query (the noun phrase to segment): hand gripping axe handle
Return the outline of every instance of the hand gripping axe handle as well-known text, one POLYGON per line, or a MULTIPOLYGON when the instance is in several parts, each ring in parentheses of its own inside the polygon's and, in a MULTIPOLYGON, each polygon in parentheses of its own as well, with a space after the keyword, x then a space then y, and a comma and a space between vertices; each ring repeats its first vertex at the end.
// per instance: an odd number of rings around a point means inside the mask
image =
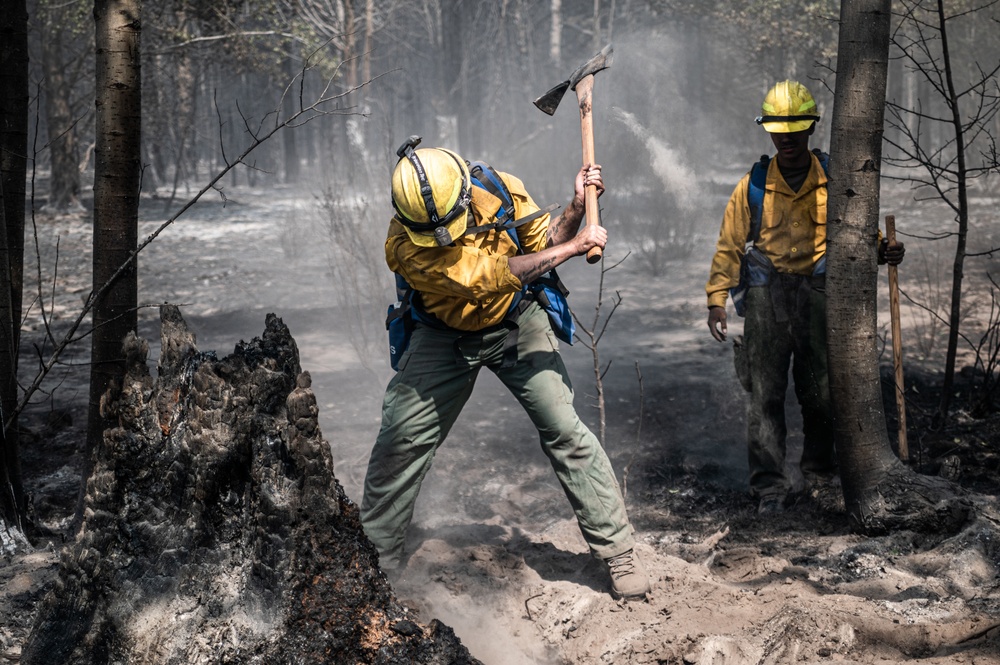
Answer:
MULTIPOLYGON (((534 105, 548 115, 553 115, 567 89, 572 89, 576 92, 580 114, 584 165, 596 163, 594 144, 594 137, 592 113, 592 97, 595 74, 611 66, 613 57, 612 45, 608 44, 597 54, 572 73, 569 79, 557 85, 534 101, 534 105)), ((600 213, 596 186, 588 185, 585 189, 585 201, 586 223, 592 225, 600 225, 600 213)), ((594 246, 587 254, 587 263, 597 263, 602 257, 602 249, 594 246)))

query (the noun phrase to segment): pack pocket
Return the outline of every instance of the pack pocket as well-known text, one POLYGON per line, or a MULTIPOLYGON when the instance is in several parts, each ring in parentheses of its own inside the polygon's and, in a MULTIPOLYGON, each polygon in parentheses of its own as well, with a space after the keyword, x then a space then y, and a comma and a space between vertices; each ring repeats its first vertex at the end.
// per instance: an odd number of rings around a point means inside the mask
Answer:
POLYGON ((537 303, 545 310, 549 318, 550 325, 557 338, 567 344, 572 346, 575 333, 575 323, 567 299, 568 292, 555 271, 552 270, 528 285, 528 289, 537 303))
POLYGON ((769 259, 753 245, 746 249, 741 261, 740 272, 740 280, 737 286, 730 289, 729 293, 737 314, 742 317, 746 315, 746 293, 751 286, 766 286, 770 281, 771 276, 774 271, 773 265, 769 259))
POLYGON ((404 300, 388 307, 386 322, 386 328, 388 332, 390 365, 394 371, 398 371, 400 359, 408 348, 414 325, 412 315, 410 311, 409 293, 404 300))

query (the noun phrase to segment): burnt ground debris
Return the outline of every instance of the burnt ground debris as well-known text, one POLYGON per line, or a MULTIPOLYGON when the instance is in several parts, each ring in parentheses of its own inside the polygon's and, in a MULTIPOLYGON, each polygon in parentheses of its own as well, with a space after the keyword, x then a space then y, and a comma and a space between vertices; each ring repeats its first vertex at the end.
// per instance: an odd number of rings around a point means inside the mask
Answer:
MULTIPOLYGON (((602 349, 609 417, 608 451, 620 476, 654 590, 648 603, 615 603, 607 594, 605 572, 588 556, 526 419, 487 376, 482 377, 468 408, 436 460, 411 532, 408 565, 393 582, 393 590, 418 625, 440 618, 484 663, 555 663, 754 662, 837 659, 862 663, 998 663, 1000 608, 993 512, 984 504, 984 520, 951 537, 901 531, 870 539, 851 532, 836 488, 804 498, 779 515, 761 521, 746 493, 741 396, 732 369, 731 347, 707 341, 701 291, 707 258, 699 254, 655 280, 625 264, 607 280, 624 297, 602 349)), ((312 373, 322 431, 330 440, 337 477, 349 498, 356 501, 374 431, 382 378, 358 369, 338 332, 342 313, 331 309, 317 286, 325 256, 280 252, 281 219, 249 193, 233 197, 228 210, 213 210, 201 233, 198 219, 178 229, 186 250, 181 257, 166 246, 148 258, 144 278, 152 299, 191 303, 181 308, 204 349, 224 349, 260 333, 269 306, 283 316, 301 350, 302 368, 312 373), (238 234, 219 233, 229 216, 241 227, 238 234), (244 229, 254 217, 274 221, 244 229)), ((32 613, 53 583, 76 493, 85 398, 85 350, 74 350, 50 400, 40 402, 24 416, 23 464, 36 522, 46 527, 35 553, 0 566, 5 593, 0 604, 0 653, 18 655, 31 625, 32 613)), ((997 490, 998 415, 968 416, 971 372, 960 373, 953 419, 943 430, 930 427, 939 377, 911 362, 907 369, 911 455, 921 471, 954 477, 958 484, 989 499, 997 490)), ((594 418, 591 357, 578 345, 565 352, 577 390, 577 406, 589 421, 594 418)), ((48 221, 59 228, 63 252, 85 253, 90 229, 82 219, 48 221)), ((572 304, 583 312, 593 300, 593 267, 566 271, 572 304)), ((86 291, 86 276, 60 272, 67 295, 57 305, 70 312, 86 291)), ((890 369, 883 367, 888 432, 895 431, 890 369)), ((159 339, 159 324, 146 317, 139 328, 142 338, 159 339)), ((29 368, 34 358, 29 346, 21 365, 29 368)))

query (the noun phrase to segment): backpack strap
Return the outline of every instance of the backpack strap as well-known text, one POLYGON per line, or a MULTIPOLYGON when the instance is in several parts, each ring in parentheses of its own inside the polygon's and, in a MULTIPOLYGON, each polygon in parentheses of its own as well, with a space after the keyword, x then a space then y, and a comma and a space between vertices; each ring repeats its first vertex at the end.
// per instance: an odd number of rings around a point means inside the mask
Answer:
POLYGON ((830 155, 824 152, 817 148, 812 150, 812 151, 818 159, 826 175, 829 175, 829 165, 830 155))
POLYGON ((500 176, 492 166, 482 161, 473 161, 468 163, 472 183, 490 193, 501 201, 502 215, 498 210, 496 217, 497 222, 504 223, 514 219, 515 210, 512 195, 500 176))
POLYGON ((754 164, 751 169, 747 195, 750 212, 750 227, 746 241, 747 245, 755 244, 759 239, 762 221, 762 211, 768 168, 770 160, 769 155, 762 155, 759 161, 754 164))
POLYGON ((520 252, 521 250, 519 240, 514 230, 521 225, 528 223, 544 215, 552 212, 561 207, 557 204, 551 204, 545 208, 537 211, 531 214, 516 220, 503 222, 499 219, 490 223, 468 228, 462 235, 476 234, 495 229, 499 229, 507 231, 520 252))

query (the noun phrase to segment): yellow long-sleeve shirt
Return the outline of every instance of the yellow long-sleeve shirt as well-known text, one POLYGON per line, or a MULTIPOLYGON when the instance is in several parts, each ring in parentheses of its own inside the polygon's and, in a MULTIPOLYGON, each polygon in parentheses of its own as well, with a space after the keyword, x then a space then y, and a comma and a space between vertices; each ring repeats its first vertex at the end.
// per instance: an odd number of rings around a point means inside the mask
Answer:
MULTIPOLYGON (((390 269, 402 276, 421 296, 424 309, 452 328, 468 331, 476 331, 498 324, 505 316, 515 295, 522 289, 522 282, 510 272, 508 260, 517 254, 517 248, 507 232, 494 230, 462 236, 450 247, 420 247, 411 242, 403 226, 394 219, 390 222, 385 248, 386 261, 390 269)), ((481 188, 472 186, 468 220, 469 227, 493 222, 501 201, 481 188)), ((517 228, 516 232, 524 254, 532 253, 545 248, 550 215, 546 214, 517 228)), ((500 173, 513 198, 516 220, 539 210, 519 179, 506 173, 500 173)))
MULTIPOLYGON (((754 245, 767 256, 778 272, 805 275, 812 275, 816 265, 825 255, 826 245, 827 197, 827 177, 817 157, 811 153, 812 163, 808 175, 797 193, 786 184, 775 159, 770 160, 765 185, 766 190, 762 207, 760 239, 754 245)), ((729 289, 739 284, 740 265, 750 228, 751 219, 747 193, 750 176, 748 172, 739 182, 729 200, 723 219, 706 289, 708 305, 725 307, 729 289)))

